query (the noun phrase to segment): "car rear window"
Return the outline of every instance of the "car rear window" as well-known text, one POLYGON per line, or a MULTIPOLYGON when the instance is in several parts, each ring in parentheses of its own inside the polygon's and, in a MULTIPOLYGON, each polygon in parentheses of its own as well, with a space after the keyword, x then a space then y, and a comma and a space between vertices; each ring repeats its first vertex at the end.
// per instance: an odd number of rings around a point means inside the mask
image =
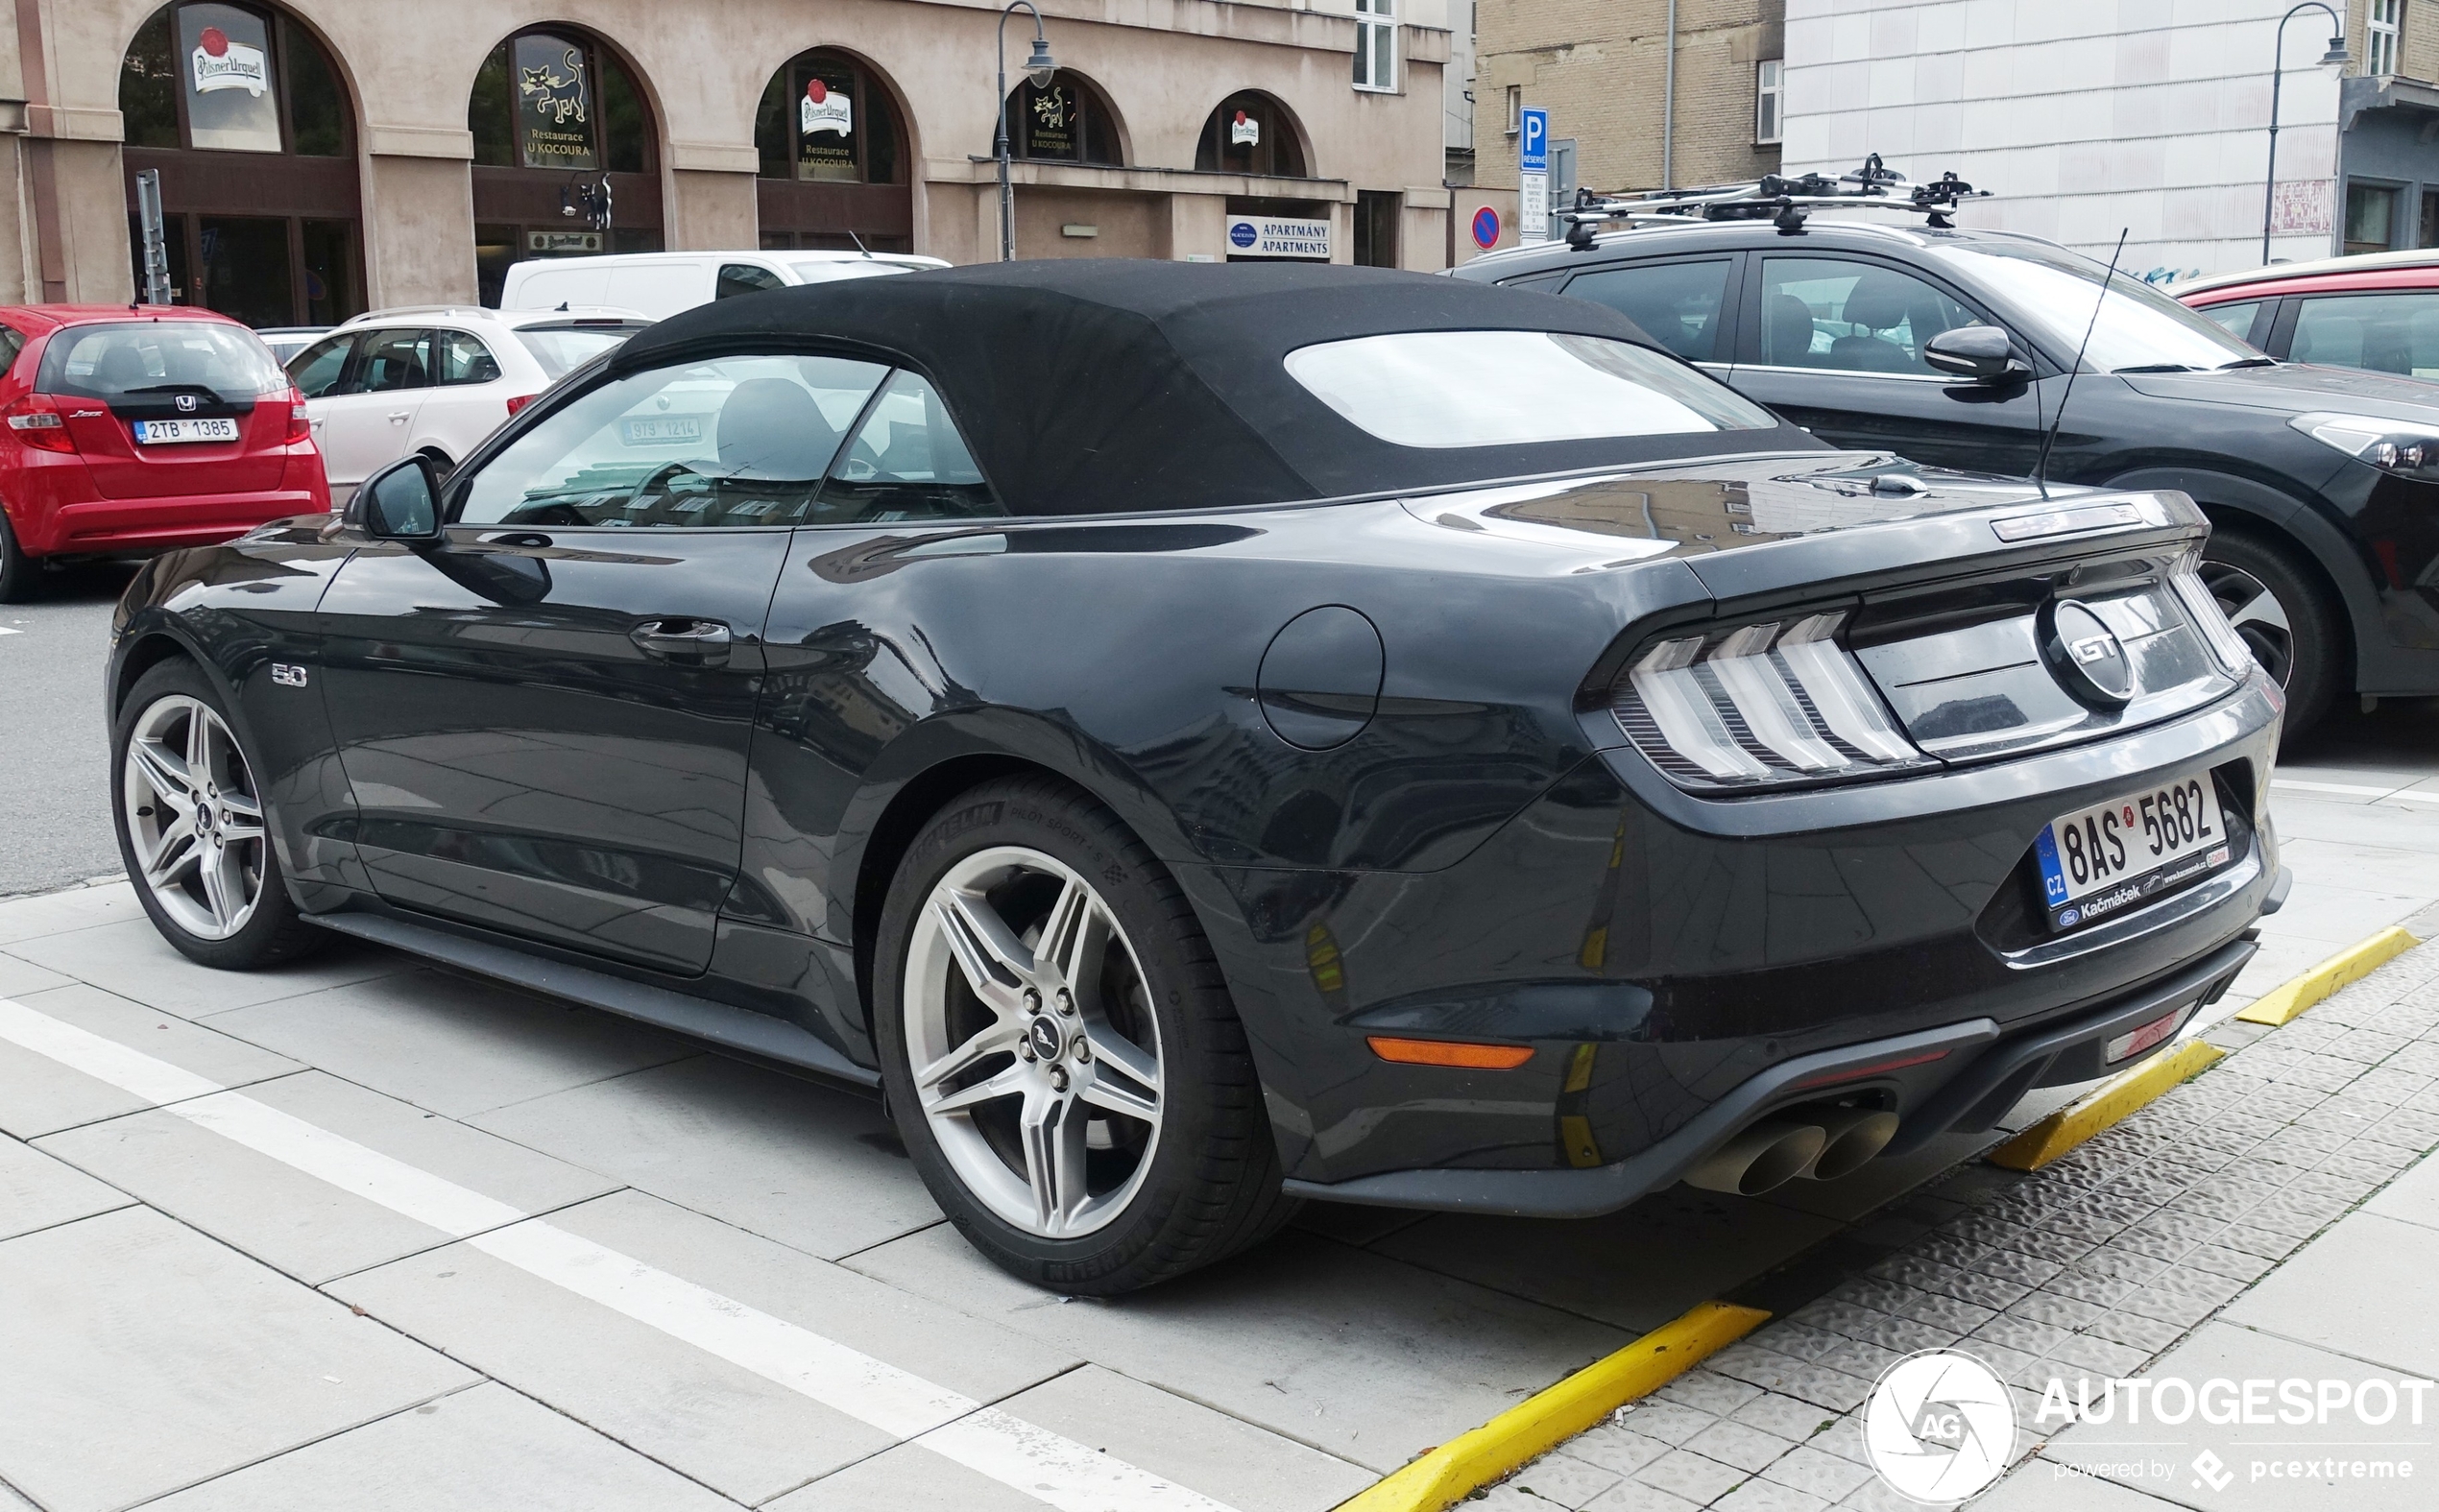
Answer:
POLYGON ((1608 337, 1527 330, 1397 332, 1318 344, 1291 351, 1284 361, 1290 376, 1353 424, 1391 444, 1424 448, 1468 447, 1776 427, 1775 417, 1731 390, 1670 357, 1608 337))
POLYGON ((515 334, 549 377, 554 380, 586 362, 619 346, 646 326, 642 322, 617 324, 548 325, 519 327, 515 334))
POLYGON ((110 400, 125 396, 204 387, 227 401, 286 392, 290 379, 259 339, 246 328, 211 322, 164 320, 71 326, 53 337, 46 348, 36 388, 45 393, 110 400))

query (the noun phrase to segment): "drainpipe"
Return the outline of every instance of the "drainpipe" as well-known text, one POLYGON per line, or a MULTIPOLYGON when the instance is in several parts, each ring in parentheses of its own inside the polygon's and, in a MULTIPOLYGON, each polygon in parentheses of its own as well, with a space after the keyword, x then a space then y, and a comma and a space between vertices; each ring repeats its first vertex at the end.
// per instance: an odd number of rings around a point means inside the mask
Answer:
POLYGON ((1666 18, 1666 54, 1664 65, 1661 184, 1662 189, 1674 188, 1673 157, 1674 98, 1675 94, 1678 20, 1678 0, 1668 0, 1666 18))

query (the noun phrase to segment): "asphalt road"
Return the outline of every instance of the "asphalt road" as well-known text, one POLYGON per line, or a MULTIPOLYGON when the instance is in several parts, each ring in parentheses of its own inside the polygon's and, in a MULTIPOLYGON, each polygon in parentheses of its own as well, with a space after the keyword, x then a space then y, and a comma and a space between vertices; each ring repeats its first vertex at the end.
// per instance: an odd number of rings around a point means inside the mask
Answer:
POLYGON ((0 605, 0 896, 50 888, 123 870, 108 817, 108 735, 101 710, 100 688, 111 609, 134 570, 125 564, 90 564, 45 575, 42 595, 31 604, 0 605))

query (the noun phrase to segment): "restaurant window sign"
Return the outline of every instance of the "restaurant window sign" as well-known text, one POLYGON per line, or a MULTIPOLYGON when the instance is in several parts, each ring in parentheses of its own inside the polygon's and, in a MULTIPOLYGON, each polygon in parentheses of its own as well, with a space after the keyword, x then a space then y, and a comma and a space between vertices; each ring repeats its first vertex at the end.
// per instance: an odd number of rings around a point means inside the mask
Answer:
POLYGON ((899 181, 897 144, 900 138, 893 105, 876 80, 853 59, 837 53, 815 51, 800 55, 773 76, 758 111, 756 132, 761 178, 817 181, 886 183, 899 181))
POLYGON ((1223 100, 1207 120, 1196 149, 1197 171, 1301 178, 1306 176, 1306 163, 1298 133, 1284 108, 1275 98, 1259 91, 1242 91, 1223 100))
POLYGON ((1008 129, 1012 154, 1021 158, 1118 166, 1121 162, 1114 116, 1099 91, 1079 76, 1062 69, 1043 87, 1025 82, 1010 96, 1008 129))
POLYGON ((521 165, 529 168, 592 170, 600 166, 596 151, 592 93, 585 48, 574 41, 546 33, 531 33, 515 37, 514 52, 517 147, 521 165))
POLYGON ((279 106, 271 66, 271 42, 265 18, 254 12, 228 5, 197 4, 180 8, 177 16, 191 146, 201 149, 278 153, 283 149, 279 106))

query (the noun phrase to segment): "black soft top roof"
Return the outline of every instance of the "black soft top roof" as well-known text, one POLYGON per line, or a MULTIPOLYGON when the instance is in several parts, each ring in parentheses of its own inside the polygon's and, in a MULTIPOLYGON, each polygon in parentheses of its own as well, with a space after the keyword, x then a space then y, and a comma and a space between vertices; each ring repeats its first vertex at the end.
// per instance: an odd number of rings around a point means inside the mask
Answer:
POLYGON ((712 302, 667 319, 629 341, 611 361, 616 373, 720 351, 831 349, 867 354, 915 369, 935 383, 1005 507, 1020 515, 1229 507, 1460 483, 1608 465, 1771 449, 1821 449, 1797 428, 1479 447, 1419 448, 1385 443, 1347 421, 1286 373, 1285 355, 1310 344, 1391 331, 1530 328, 1605 336, 1660 349, 1628 319, 1599 304, 1426 275, 1311 264, 1208 264, 1091 258, 988 264, 778 289, 712 302))

